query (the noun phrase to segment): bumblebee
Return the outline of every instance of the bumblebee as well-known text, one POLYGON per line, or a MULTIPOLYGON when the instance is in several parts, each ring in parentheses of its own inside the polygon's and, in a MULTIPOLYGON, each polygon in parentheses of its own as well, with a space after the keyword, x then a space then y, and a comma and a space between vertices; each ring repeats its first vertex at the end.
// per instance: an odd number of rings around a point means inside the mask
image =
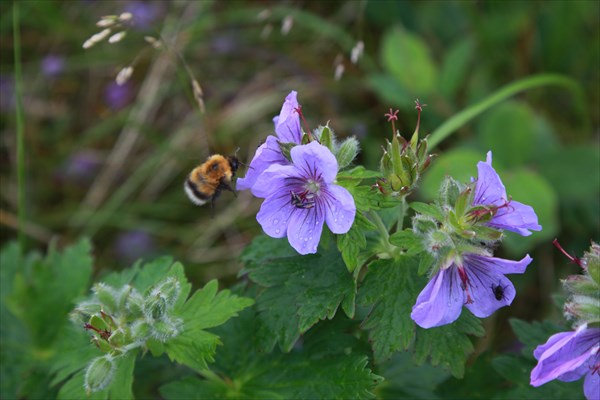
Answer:
POLYGON ((210 201, 213 208, 215 201, 223 190, 229 190, 237 196, 234 190, 230 185, 239 165, 238 159, 234 156, 230 156, 226 157, 219 154, 215 154, 211 156, 202 164, 193 169, 188 176, 184 184, 184 190, 191 202, 199 206, 203 205, 210 201))

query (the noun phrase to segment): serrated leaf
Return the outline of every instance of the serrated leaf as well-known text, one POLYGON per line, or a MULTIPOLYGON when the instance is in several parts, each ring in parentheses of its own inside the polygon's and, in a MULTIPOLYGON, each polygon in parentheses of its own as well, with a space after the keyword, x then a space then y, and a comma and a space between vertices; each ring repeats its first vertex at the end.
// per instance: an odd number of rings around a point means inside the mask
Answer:
POLYGON ((28 274, 22 270, 17 272, 13 293, 7 301, 10 305, 10 309, 27 324, 31 336, 36 345, 45 348, 50 346, 66 320, 66 316, 71 310, 76 298, 84 294, 88 287, 91 276, 92 268, 91 245, 89 241, 85 239, 59 252, 53 246, 49 250, 48 255, 43 259, 35 259, 31 265, 31 270, 28 274))
MULTIPOLYGON (((270 350, 277 343, 286 351, 290 350, 300 335, 320 320, 333 317, 340 305, 346 314, 351 317, 354 313, 355 284, 336 248, 332 247, 322 254, 277 258, 266 260, 259 264, 252 262, 247 267, 250 279, 266 288, 257 297, 257 305, 260 312, 259 317, 264 325, 261 337, 265 348, 270 350)), ((254 241, 250 247, 256 246, 254 241)))
POLYGON ((197 370, 208 368, 207 362, 213 361, 216 346, 220 343, 219 337, 204 330, 223 324, 230 318, 237 316, 238 312, 253 304, 254 300, 233 295, 229 290, 218 291, 218 282, 214 280, 206 284, 204 288, 195 292, 176 314, 183 319, 183 331, 175 338, 166 342, 164 346, 169 358, 197 370))
POLYGON ((538 322, 536 321, 530 323, 515 318, 508 320, 515 334, 524 347, 521 352, 526 358, 534 359, 533 355, 533 351, 537 346, 546 342, 550 336, 556 333, 569 330, 549 321, 538 322))
POLYGON ((214 368, 215 377, 209 380, 190 377, 178 382, 170 383, 160 388, 161 395, 167 399, 238 399, 242 398, 263 399, 296 399, 339 398, 365 399, 373 397, 372 390, 382 379, 367 369, 367 358, 359 352, 360 342, 351 335, 345 334, 345 325, 337 326, 334 321, 327 321, 327 329, 305 336, 303 344, 290 353, 285 353, 275 350, 271 353, 265 353, 255 346, 252 339, 257 333, 257 315, 253 309, 247 309, 237 318, 214 330, 223 340, 225 344, 216 357, 214 368))
POLYGON ((409 352, 401 352, 393 355, 391 359, 382 364, 379 364, 378 372, 385 377, 385 381, 377 388, 377 397, 384 400, 397 400, 404 399, 408 400, 419 399, 435 400, 441 398, 436 394, 438 385, 449 377, 449 374, 445 373, 437 368, 426 364, 416 367, 409 352))
POLYGON ((356 180, 371 179, 379 177, 381 173, 377 171, 368 170, 362 166, 357 166, 349 170, 338 173, 337 178, 335 179, 342 180, 356 180))
POLYGON ((410 204, 410 208, 421 214, 426 215, 432 217, 441 222, 445 219, 442 212, 437 206, 430 204, 418 202, 414 202, 410 204))
POLYGON ((424 251, 422 243, 422 239, 417 235, 410 229, 406 229, 404 230, 398 231, 391 235, 389 239, 390 243, 402 249, 405 255, 413 255, 418 254, 424 251))
POLYGON ((464 309, 458 320, 451 324, 429 329, 417 328, 417 333, 415 343, 415 352, 414 357, 417 364, 421 366, 428 358, 430 363, 435 366, 440 365, 454 376, 460 378, 464 376, 465 368, 465 363, 468 357, 474 350, 473 345, 468 335, 482 336, 485 333, 480 320, 464 309))
POLYGON ((359 256, 361 250, 367 247, 367 242, 365 234, 365 231, 377 229, 368 219, 363 216, 360 211, 356 215, 355 220, 350 230, 346 234, 338 235, 337 238, 337 246, 341 253, 345 264, 349 272, 353 272, 361 263, 359 256))
POLYGON ((359 292, 359 304, 372 307, 369 314, 363 323, 363 328, 369 330, 369 338, 372 343, 375 360, 379 362, 389 357, 395 352, 407 349, 413 340, 416 326, 410 317, 411 310, 416 300, 417 294, 412 276, 415 269, 417 260, 409 257, 403 257, 397 260, 377 260, 369 265, 368 272, 359 292))
POLYGON ((372 210, 378 210, 384 208, 389 208, 394 207, 401 203, 401 198, 399 197, 385 196, 379 191, 368 186, 357 186, 351 183, 346 183, 349 181, 340 181, 339 184, 344 187, 350 192, 354 199, 357 210, 366 212, 372 210))

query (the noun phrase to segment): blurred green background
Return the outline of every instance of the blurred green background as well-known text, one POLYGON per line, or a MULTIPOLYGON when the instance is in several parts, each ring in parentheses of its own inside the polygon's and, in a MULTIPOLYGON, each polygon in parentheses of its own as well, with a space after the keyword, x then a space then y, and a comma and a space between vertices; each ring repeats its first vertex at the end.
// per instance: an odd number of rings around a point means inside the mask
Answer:
MULTIPOLYGON (((328 122, 340 137, 356 135, 363 149, 357 162, 376 170, 384 141, 392 133, 384 115, 390 107, 401 109, 396 127, 408 138, 416 124, 415 99, 427 104, 421 122, 421 132, 427 134, 464 108, 481 101, 507 84, 536 74, 555 73, 572 79, 576 86, 546 86, 527 91, 493 107, 461 127, 434 150, 437 155, 418 196, 422 200, 434 199, 440 181, 447 173, 464 182, 476 175, 476 164, 492 149, 495 165, 514 199, 534 206, 544 230, 525 239, 509 235, 497 255, 520 259, 526 251, 535 259, 525 275, 514 278, 519 293, 512 307, 487 320, 489 334, 477 351, 511 346, 507 317, 515 316, 529 320, 551 315, 560 320, 560 311, 552 305, 551 294, 559 289, 559 278, 579 271, 550 245, 555 236, 572 253, 578 255, 600 236, 600 67, 600 3, 596 1, 506 2, 420 1, 145 1, 20 1, 24 120, 26 234, 28 247, 44 249, 52 239, 66 245, 84 234, 92 239, 98 274, 128 266, 133 260, 169 253, 185 264, 190 278, 199 285, 214 277, 231 284, 241 267, 237 256, 261 230, 254 217, 261 203, 246 192, 222 194, 213 216, 209 207, 198 208, 188 201, 181 188, 187 173, 211 153, 237 154, 248 164, 257 146, 273 131, 272 121, 289 90, 297 90, 310 129, 328 122), (112 45, 104 41, 84 51, 83 42, 102 29, 94 26, 101 16, 129 12, 135 15, 124 39, 112 45), (194 99, 190 72, 203 88, 204 114, 194 99), (114 83, 117 72, 132 64, 133 75, 122 87, 114 83), (164 46, 155 50, 143 37, 163 38, 164 46), (365 51, 355 60, 358 50, 362 41, 365 51)), ((16 153, 15 88, 12 2, 0 2, 2 56, 0 65, 1 161, 0 237, 3 242, 16 238, 18 207, 16 153)))

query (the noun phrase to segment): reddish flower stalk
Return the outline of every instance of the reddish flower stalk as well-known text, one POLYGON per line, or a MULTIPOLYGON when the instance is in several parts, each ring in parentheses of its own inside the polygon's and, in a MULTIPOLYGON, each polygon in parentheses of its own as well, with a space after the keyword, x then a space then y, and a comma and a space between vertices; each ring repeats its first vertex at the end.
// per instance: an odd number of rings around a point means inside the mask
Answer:
POLYGON ((572 262, 583 268, 583 264, 582 261, 578 257, 574 257, 565 251, 563 247, 559 244, 558 239, 555 238, 552 243, 556 248, 560 251, 572 262))

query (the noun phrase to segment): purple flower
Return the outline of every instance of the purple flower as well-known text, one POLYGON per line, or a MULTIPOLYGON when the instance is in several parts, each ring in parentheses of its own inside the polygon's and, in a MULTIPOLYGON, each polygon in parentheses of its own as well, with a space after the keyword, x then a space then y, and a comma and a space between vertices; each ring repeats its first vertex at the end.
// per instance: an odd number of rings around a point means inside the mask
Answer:
POLYGON ((584 324, 575 331, 571 332, 561 332, 550 337, 546 343, 537 347, 533 353, 538 362, 536 366, 531 372, 531 385, 536 387, 555 379, 567 382, 578 380, 585 375, 584 386, 584 394, 588 400, 600 398, 600 328, 589 328, 584 324))
POLYGON ((538 219, 532 207, 507 198, 506 190, 499 176, 491 165, 492 161, 492 152, 488 151, 486 162, 478 162, 478 178, 476 184, 473 203, 474 206, 485 206, 491 209, 493 213, 492 219, 486 223, 493 228, 509 230, 515 232, 523 236, 528 236, 532 234, 529 230, 541 231, 542 226, 538 224, 538 219))
POLYGON ((299 114, 296 110, 299 106, 297 99, 297 91, 292 91, 286 98, 279 115, 273 118, 277 138, 271 135, 267 137, 267 141, 258 148, 251 162, 245 177, 237 180, 236 186, 238 190, 244 190, 252 188, 259 176, 270 166, 274 164, 289 165, 289 161, 284 157, 279 146, 279 142, 301 144, 302 132, 300 126, 299 114))
POLYGON ((118 256, 127 262, 131 262, 142 257, 148 257, 155 252, 155 244, 153 239, 147 232, 136 230, 134 231, 130 231, 119 234, 115 243, 115 250, 118 256))
POLYGON ((125 5, 124 11, 129 12, 133 15, 133 26, 139 30, 145 30, 151 28, 154 20, 160 16, 162 12, 161 7, 157 3, 142 1, 130 1, 125 5))
POLYGON ((112 81, 106 87, 104 93, 104 98, 106 105, 114 111, 120 110, 129 104, 133 97, 133 92, 131 84, 127 82, 122 85, 117 84, 116 82, 112 81))
POLYGON ((65 61, 64 57, 58 55, 50 54, 43 58, 41 65, 41 70, 43 75, 47 77, 52 78, 57 76, 61 74, 64 70, 65 65, 65 61))
POLYGON ((274 164, 265 170, 257 179, 251 190, 254 195, 265 199, 257 216, 258 221, 267 235, 277 238, 287 237, 292 247, 301 254, 316 253, 324 221, 333 233, 340 234, 348 232, 354 220, 356 211, 353 197, 346 189, 333 183, 338 171, 338 165, 335 157, 328 148, 316 142, 293 147, 290 153, 293 164, 289 165, 274 164))
POLYGON ((444 325, 453 322, 460 316, 463 304, 477 317, 484 318, 489 316, 501 307, 511 305, 516 293, 514 285, 503 275, 513 273, 523 273, 528 265, 532 260, 528 255, 519 261, 514 261, 468 253, 458 257, 453 258, 436 273, 419 295, 411 313, 411 317, 420 327, 429 328, 444 325))
POLYGON ((59 177, 68 180, 84 183, 89 183, 96 173, 101 164, 101 160, 98 154, 89 150, 81 150, 71 155, 65 163, 60 169, 59 173, 59 177))

